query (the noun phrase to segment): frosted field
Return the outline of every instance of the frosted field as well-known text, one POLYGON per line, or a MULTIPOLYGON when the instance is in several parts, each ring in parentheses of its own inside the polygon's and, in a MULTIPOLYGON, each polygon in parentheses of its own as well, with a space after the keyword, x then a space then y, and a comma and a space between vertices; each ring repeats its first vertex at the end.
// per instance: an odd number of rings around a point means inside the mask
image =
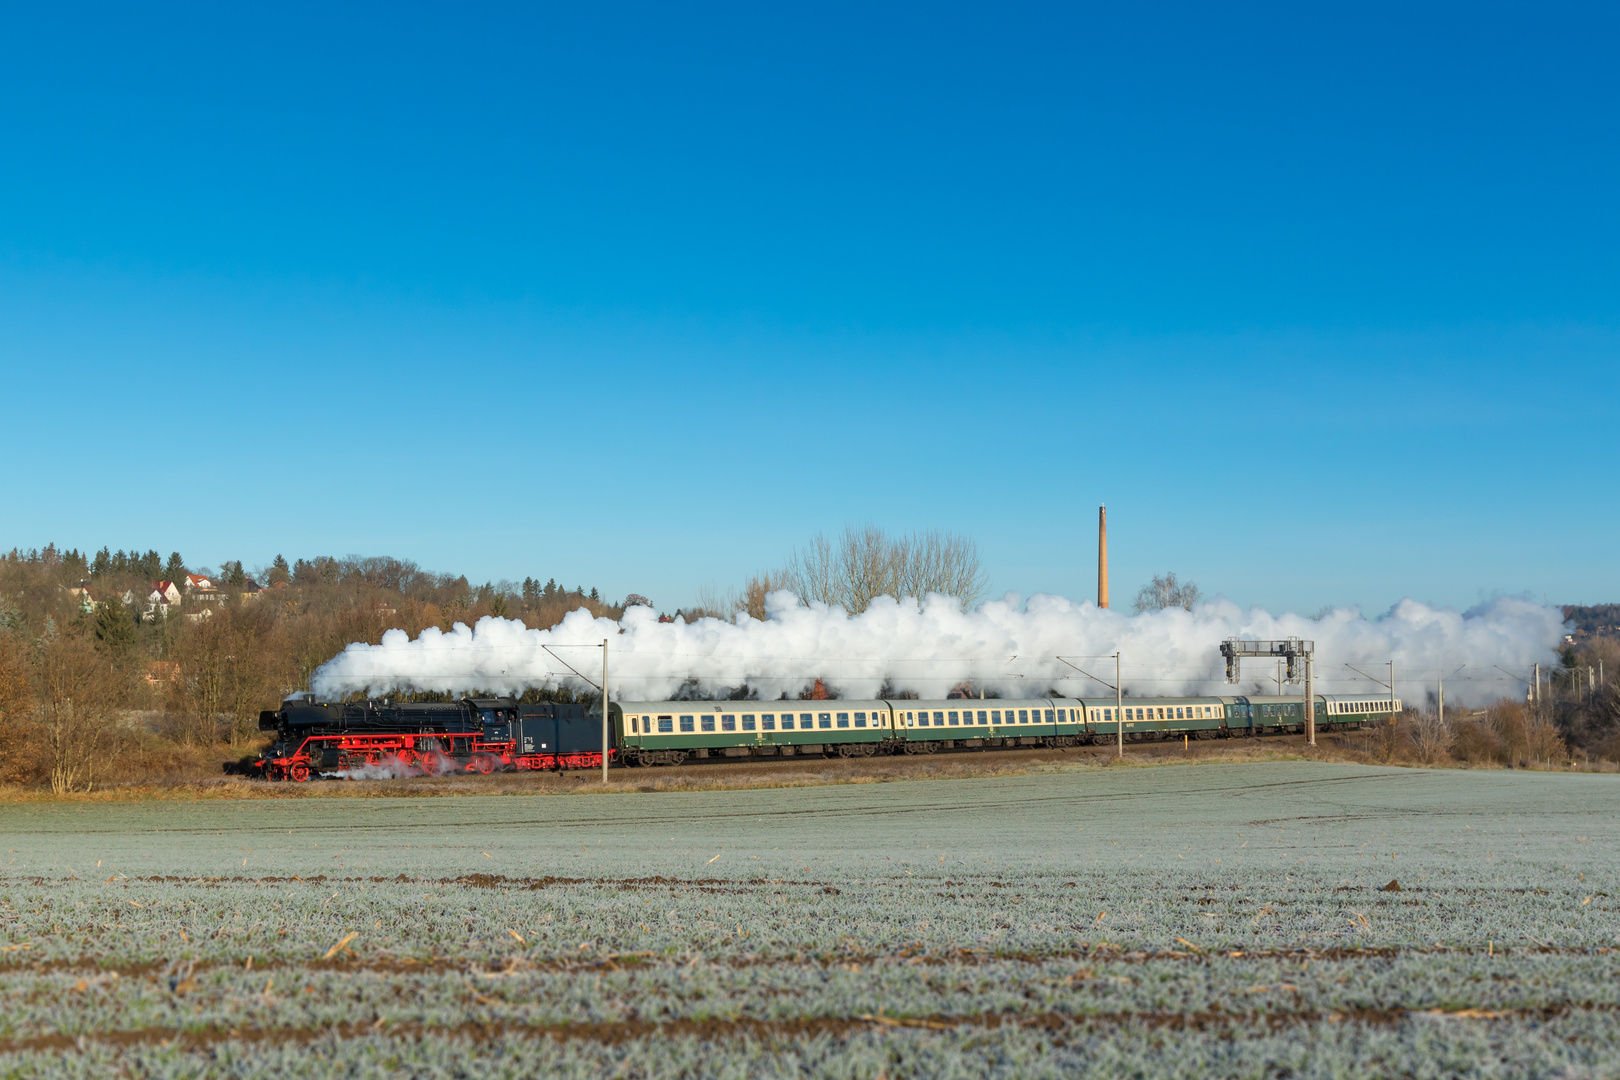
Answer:
POLYGON ((600 1076, 1614 1076, 1620 1068, 1620 779, 1598 775, 1405 770, 1304 763, 1121 768, 1057 775, 747 791, 405 800, 281 799, 261 802, 25 805, 0 808, 0 1076, 600 1076))

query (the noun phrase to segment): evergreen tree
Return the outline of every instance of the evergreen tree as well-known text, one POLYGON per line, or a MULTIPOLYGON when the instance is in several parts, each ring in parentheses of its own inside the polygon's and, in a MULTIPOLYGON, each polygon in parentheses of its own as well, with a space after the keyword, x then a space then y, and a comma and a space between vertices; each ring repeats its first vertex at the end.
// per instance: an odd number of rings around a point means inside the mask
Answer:
POLYGON ((120 659, 128 655, 136 642, 137 630, 134 615, 117 594, 110 594, 96 606, 93 627, 98 649, 113 657, 120 659))
POLYGON ((112 560, 108 547, 103 547, 95 556, 90 567, 91 578, 103 578, 111 571, 112 560))
POLYGON ((156 550, 149 550, 139 561, 139 571, 142 577, 150 582, 155 582, 158 578, 162 571, 162 558, 156 550))
POLYGON ((525 602, 531 602, 538 598, 538 583, 531 577, 526 576, 522 585, 522 597, 525 602))
POLYGON ((291 581, 291 575, 289 566, 283 555, 278 554, 274 560, 268 576, 268 584, 273 585, 291 581))
POLYGON ((231 587, 240 587, 245 584, 246 578, 242 560, 224 562, 222 569, 225 573, 226 581, 231 587))
POLYGON ((110 570, 114 575, 126 575, 131 572, 130 557, 122 549, 112 554, 110 570))
POLYGON ((163 571, 163 579, 174 582, 178 588, 184 589, 184 579, 188 573, 180 553, 172 552, 163 571))
POLYGON ((548 600, 555 598, 559 591, 558 587, 553 577, 546 584, 542 592, 543 599, 548 600))
POLYGON ((589 599, 594 602, 599 602, 599 597, 597 587, 592 587, 589 594, 589 599))

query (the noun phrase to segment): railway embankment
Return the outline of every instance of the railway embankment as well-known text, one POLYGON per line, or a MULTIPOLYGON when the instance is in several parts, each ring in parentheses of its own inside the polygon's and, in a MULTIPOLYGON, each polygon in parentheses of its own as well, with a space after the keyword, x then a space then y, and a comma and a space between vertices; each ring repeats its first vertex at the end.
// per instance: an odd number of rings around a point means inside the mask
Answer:
MULTIPOLYGON (((236 776, 197 776, 107 785, 60 796, 38 787, 0 786, 0 803, 160 801, 381 797, 426 798, 765 789, 1069 773, 1079 777, 1102 770, 1149 768, 1182 764, 1231 764, 1306 761, 1453 769, 1501 769, 1499 765, 1454 761, 1427 763, 1385 758, 1371 732, 1324 734, 1313 749, 1301 735, 1272 736, 1262 740, 1172 741, 1127 744, 1122 758, 1114 747, 1024 748, 987 752, 965 751, 920 757, 890 756, 851 759, 808 757, 738 762, 720 758, 651 769, 614 769, 605 787, 594 769, 372 780, 318 779, 305 784, 272 783, 236 776)), ((1617 773, 1620 765, 1609 761, 1574 762, 1538 766, 1536 771, 1617 773)))

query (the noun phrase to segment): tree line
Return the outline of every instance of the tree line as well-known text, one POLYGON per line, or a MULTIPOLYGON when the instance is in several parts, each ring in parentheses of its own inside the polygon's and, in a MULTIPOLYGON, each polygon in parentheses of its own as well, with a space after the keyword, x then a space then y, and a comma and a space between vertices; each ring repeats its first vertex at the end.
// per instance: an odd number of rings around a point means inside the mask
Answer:
POLYGON ((428 572, 408 560, 360 556, 284 559, 251 570, 235 559, 218 568, 189 567, 179 554, 100 551, 93 556, 49 546, 0 554, 0 783, 47 783, 56 791, 80 790, 99 782, 182 776, 217 770, 222 752, 239 754, 257 742, 257 714, 307 686, 312 671, 353 641, 377 642, 384 631, 398 627, 413 635, 490 615, 521 619, 530 626, 551 626, 575 608, 617 619, 624 607, 604 600, 596 589, 558 587, 554 578, 472 584, 466 576, 428 572), (219 587, 217 595, 184 597, 178 606, 148 606, 146 597, 160 579, 183 583, 188 573, 201 573, 219 587))

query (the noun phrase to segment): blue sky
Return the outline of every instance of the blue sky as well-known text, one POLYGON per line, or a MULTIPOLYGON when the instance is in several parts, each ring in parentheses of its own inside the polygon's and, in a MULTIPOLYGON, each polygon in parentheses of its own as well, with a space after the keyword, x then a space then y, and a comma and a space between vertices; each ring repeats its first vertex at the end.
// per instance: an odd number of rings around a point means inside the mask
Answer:
POLYGON ((1606 6, 998 6, 573 6, 12 9, 0 18, 0 355, 10 407, 0 428, 0 544, 177 548, 195 565, 330 553, 391 554, 480 579, 540 575, 675 605, 779 562, 796 543, 850 523, 959 530, 979 540, 996 590, 1092 595, 1096 505, 1109 504, 1115 598, 1168 568, 1238 602, 1309 611, 1334 603, 1380 610, 1403 596, 1461 607, 1502 591, 1573 603, 1620 599, 1614 433, 1620 284, 1614 9, 1606 6))

